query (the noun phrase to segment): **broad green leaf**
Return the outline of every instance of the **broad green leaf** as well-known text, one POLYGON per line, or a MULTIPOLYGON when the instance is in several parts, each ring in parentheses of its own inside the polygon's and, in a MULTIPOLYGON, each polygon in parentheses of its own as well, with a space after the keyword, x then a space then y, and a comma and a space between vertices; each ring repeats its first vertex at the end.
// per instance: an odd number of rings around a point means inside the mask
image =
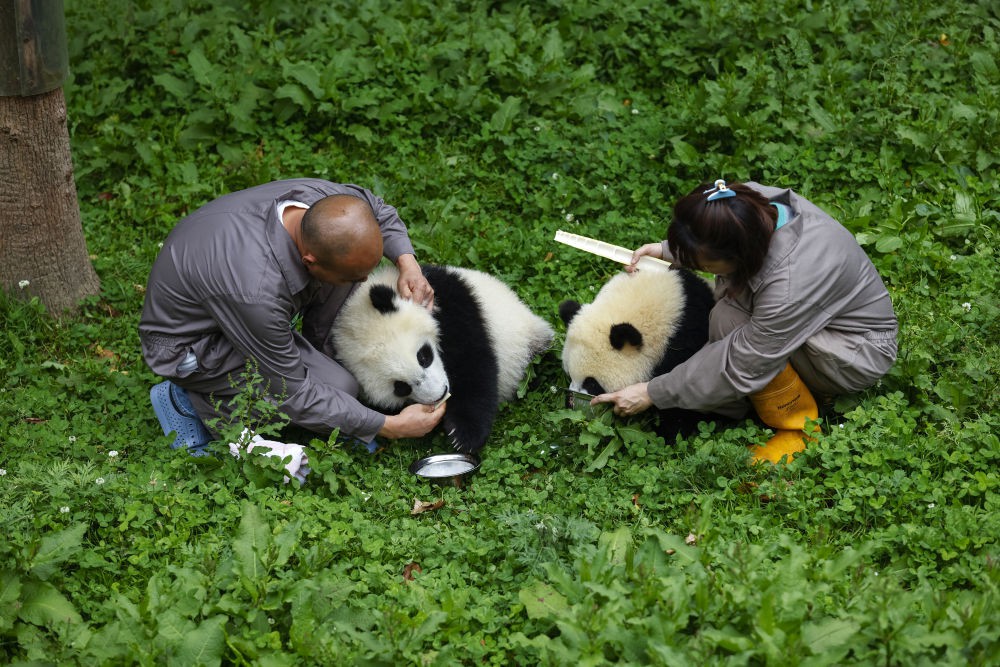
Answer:
POLYGON ((302 110, 307 111, 311 109, 313 101, 299 85, 294 83, 287 83, 278 87, 274 93, 275 97, 281 99, 289 99, 296 103, 302 110))
POLYGON ((53 586, 45 582, 31 582, 23 584, 21 597, 22 605, 18 613, 19 617, 24 621, 41 626, 56 626, 68 623, 81 623, 82 619, 71 602, 53 586))
POLYGON ((153 76, 153 81, 164 89, 169 93, 180 100, 187 102, 194 89, 190 82, 181 79, 169 73, 162 73, 153 76))
POLYGON ((195 80, 204 87, 214 89, 220 79, 211 63, 205 55, 200 47, 195 47, 190 52, 187 59, 195 80))
POLYGON ((846 644, 860 630, 860 625, 854 621, 842 619, 827 619, 816 622, 806 622, 801 629, 803 643, 807 646, 814 655, 819 655, 833 650, 846 644))
POLYGON ((321 99, 325 96, 323 88, 321 84, 321 74, 312 63, 302 61, 298 62, 292 62, 283 59, 281 62, 282 72, 285 77, 293 79, 306 87, 315 99, 321 99))
POLYGON ((295 551, 298 545, 299 535, 299 531, 302 521, 297 520, 294 522, 284 525, 274 537, 274 542, 277 549, 277 554, 274 564, 274 568, 280 568, 284 566, 295 551))
POLYGON ((564 55, 563 41, 557 28, 552 28, 547 34, 542 47, 542 61, 546 63, 557 61, 562 59, 564 55))
POLYGON ((353 124, 348 127, 347 132, 350 136, 362 143, 366 144, 371 144, 375 138, 375 134, 366 126, 358 124, 353 124))
POLYGON ((83 535, 86 530, 86 524, 80 523, 58 533, 44 537, 41 541, 38 551, 33 558, 29 567, 31 573, 44 581, 55 572, 60 564, 80 552, 83 535))
POLYGON ((252 582, 258 582, 264 573, 263 557, 267 554, 270 543, 270 533, 269 526, 265 523, 257 506, 249 502, 245 502, 242 507, 243 515, 233 546, 235 569, 239 574, 247 578, 252 582))
POLYGON ((530 586, 520 590, 518 596, 529 618, 534 619, 558 619, 569 607, 566 598, 549 585, 539 580, 530 586))
POLYGON ((190 633, 195 626, 195 624, 190 618, 186 618, 177 611, 172 609, 168 609, 156 615, 158 635, 166 640, 169 645, 175 646, 181 643, 190 633))
POLYGON ((689 143, 684 141, 682 137, 679 136, 671 138, 672 151, 682 164, 691 165, 701 164, 702 159, 700 153, 689 143))
POLYGON ((202 622, 200 626, 186 636, 177 653, 177 664, 186 665, 217 665, 221 663, 223 651, 225 646, 225 636, 223 627, 227 619, 224 615, 218 615, 202 622))
POLYGON ((903 245, 902 239, 896 236, 884 236, 879 238, 875 246, 877 251, 881 253, 890 253, 899 250, 903 245))
MULTIPOLYGON (((594 459, 584 470, 590 472, 603 468, 611 457, 623 446, 623 441, 617 437, 613 437, 609 443, 594 459)), ((584 439, 581 435, 581 441, 584 439)))
POLYGON ((809 102, 808 106, 811 116, 822 129, 828 134, 835 134, 838 129, 838 125, 832 116, 813 98, 809 102))
POLYGON ((969 59, 976 75, 984 80, 995 83, 1000 75, 1000 70, 992 54, 988 50, 978 49, 970 54, 969 59))
POLYGON ((614 563, 621 563, 625 561, 632 544, 633 537, 629 526, 623 526, 614 531, 602 533, 598 540, 598 544, 607 550, 610 561, 614 563))
POLYGON ((21 581, 17 574, 11 570, 4 570, 0 572, 0 634, 12 627, 16 616, 17 609, 14 603, 18 600, 21 592, 21 581))
POLYGON ((490 119, 490 127, 494 132, 501 133, 509 132, 513 124, 514 120, 520 111, 521 101, 519 97, 508 96, 490 119))

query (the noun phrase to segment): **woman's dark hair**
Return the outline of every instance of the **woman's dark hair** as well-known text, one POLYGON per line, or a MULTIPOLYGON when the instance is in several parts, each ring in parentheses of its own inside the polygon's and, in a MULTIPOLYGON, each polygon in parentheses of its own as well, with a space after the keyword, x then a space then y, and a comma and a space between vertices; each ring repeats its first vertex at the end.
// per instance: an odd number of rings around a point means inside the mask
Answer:
POLYGON ((726 261, 737 267, 728 277, 730 281, 729 294, 734 295, 744 290, 750 278, 760 270, 766 256, 777 218, 777 211, 762 194, 741 183, 734 183, 727 186, 736 195, 708 201, 706 191, 715 191, 712 183, 703 183, 676 203, 667 235, 668 247, 675 260, 683 267, 697 269, 699 256, 706 261, 726 261))

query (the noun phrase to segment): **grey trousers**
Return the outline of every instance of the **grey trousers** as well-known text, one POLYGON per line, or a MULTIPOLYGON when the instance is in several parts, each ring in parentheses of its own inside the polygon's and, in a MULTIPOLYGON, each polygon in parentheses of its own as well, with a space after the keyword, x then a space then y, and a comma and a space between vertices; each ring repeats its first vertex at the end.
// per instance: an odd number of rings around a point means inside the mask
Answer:
MULTIPOLYGON (((887 373, 896 359, 897 349, 897 333, 896 329, 858 333, 824 328, 809 338, 791 355, 790 363, 813 394, 828 397, 856 392, 871 386, 887 373)), ((710 314, 709 335, 710 342, 718 341, 737 328, 749 322, 751 313, 730 298, 723 296, 716 304, 710 314)), ((738 418, 747 414, 750 409, 749 401, 744 398, 714 410, 722 414, 738 418)))

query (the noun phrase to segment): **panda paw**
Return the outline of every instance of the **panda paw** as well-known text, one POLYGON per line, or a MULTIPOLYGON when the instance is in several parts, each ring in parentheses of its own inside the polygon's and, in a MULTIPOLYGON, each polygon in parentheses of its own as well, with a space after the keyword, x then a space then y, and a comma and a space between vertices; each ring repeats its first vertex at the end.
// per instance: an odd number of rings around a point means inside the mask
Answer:
POLYGON ((489 434, 488 430, 484 432, 480 429, 470 428, 463 428, 460 426, 448 424, 446 427, 446 434, 452 446, 457 452, 465 454, 476 454, 482 449, 489 434))

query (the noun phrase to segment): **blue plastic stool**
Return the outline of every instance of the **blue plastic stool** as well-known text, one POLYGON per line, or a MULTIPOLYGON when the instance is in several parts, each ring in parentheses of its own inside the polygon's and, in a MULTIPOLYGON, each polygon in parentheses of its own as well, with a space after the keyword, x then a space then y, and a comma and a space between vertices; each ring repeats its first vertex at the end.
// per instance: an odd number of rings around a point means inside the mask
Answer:
POLYGON ((194 456, 208 455, 204 448, 212 439, 211 434, 199 419, 185 390, 169 381, 163 381, 152 388, 150 395, 152 406, 165 435, 174 432, 178 435, 170 447, 174 449, 184 447, 194 456))

